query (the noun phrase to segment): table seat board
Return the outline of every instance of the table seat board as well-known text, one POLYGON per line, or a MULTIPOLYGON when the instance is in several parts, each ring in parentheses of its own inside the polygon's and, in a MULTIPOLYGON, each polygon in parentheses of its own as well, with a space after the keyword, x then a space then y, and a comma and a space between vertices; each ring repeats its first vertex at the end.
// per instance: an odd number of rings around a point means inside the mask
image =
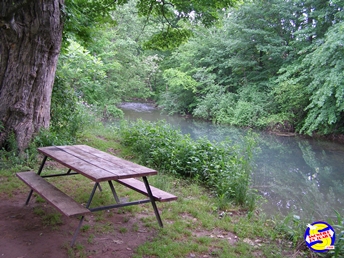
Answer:
POLYGON ((33 171, 22 172, 16 173, 17 177, 21 179, 25 183, 32 189, 40 195, 60 211, 60 212, 69 217, 73 216, 84 215, 91 212, 91 211, 84 207, 80 204, 76 202, 70 197, 62 192, 54 186, 41 177, 33 171))
MULTIPOLYGON (((126 186, 147 196, 148 196, 147 190, 145 186, 144 182, 138 180, 133 178, 129 178, 131 179, 123 179, 115 180, 118 182, 126 186)), ((154 198, 156 201, 165 202, 176 200, 177 200, 178 197, 155 187, 150 185, 151 190, 154 198)))
POLYGON ((44 147, 37 149, 43 154, 54 159, 69 168, 91 179, 96 182, 106 181, 127 178, 147 176, 157 174, 157 171, 125 160, 85 145, 76 145, 72 146, 60 146, 44 147))

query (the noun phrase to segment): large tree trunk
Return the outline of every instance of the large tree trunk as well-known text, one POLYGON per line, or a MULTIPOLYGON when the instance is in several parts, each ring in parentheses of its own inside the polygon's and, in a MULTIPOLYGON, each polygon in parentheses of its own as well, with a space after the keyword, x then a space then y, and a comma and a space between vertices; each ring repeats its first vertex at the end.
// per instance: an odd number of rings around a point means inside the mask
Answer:
POLYGON ((60 50, 62 38, 62 30, 63 24, 61 14, 61 10, 65 0, 1 0, 0 9, 0 148, 5 146, 10 133, 14 133, 20 152, 27 147, 34 135, 40 128, 49 126, 51 97, 58 57, 60 50))

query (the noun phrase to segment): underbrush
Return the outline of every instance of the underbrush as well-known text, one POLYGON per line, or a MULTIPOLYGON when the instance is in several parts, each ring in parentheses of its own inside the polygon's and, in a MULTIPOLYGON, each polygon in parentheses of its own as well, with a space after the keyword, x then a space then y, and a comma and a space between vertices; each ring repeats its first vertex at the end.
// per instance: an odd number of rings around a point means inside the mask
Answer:
POLYGON ((240 205, 252 211, 255 205, 255 196, 250 188, 251 164, 253 149, 255 145, 254 136, 250 134, 243 138, 243 147, 239 147, 228 140, 220 143, 214 143, 205 138, 194 140, 188 135, 184 135, 179 131, 174 129, 169 125, 162 121, 155 123, 139 120, 134 123, 123 122, 117 130, 121 143, 129 148, 132 153, 137 156, 140 163, 156 169, 162 172, 167 172, 177 176, 181 176, 185 178, 191 178, 204 185, 210 188, 218 198, 222 206, 226 206, 226 202, 234 202, 234 204, 240 205))

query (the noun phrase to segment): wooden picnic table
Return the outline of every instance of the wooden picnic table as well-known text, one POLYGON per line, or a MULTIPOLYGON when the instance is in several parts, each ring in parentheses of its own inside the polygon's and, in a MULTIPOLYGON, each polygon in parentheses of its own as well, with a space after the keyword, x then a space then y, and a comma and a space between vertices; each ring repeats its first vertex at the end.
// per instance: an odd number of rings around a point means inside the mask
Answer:
POLYGON ((33 171, 20 172, 16 175, 31 188, 26 203, 27 206, 34 190, 35 191, 54 206, 62 213, 67 216, 81 216, 79 224, 74 234, 71 244, 73 246, 86 214, 97 211, 106 210, 132 205, 136 205, 150 202, 152 206, 160 227, 164 227, 155 202, 158 201, 163 202, 172 201, 178 199, 174 195, 161 190, 150 185, 147 179, 147 176, 157 175, 157 171, 134 163, 96 149, 86 145, 74 145, 70 146, 54 146, 38 148, 38 151, 45 156, 37 173, 33 171), (94 185, 86 206, 83 206, 48 182, 46 178, 50 177, 69 176, 77 174, 84 176, 93 181, 94 185), (97 189, 101 190, 100 182, 107 182, 112 192, 114 199, 114 203, 110 205, 95 207, 91 207, 92 200, 97 189), (144 195, 149 197, 148 199, 126 202, 121 202, 117 195, 113 182, 119 183, 144 195), (50 158, 70 169, 65 173, 46 175, 42 172, 47 158, 50 158), (142 181, 136 179, 142 177, 142 181))

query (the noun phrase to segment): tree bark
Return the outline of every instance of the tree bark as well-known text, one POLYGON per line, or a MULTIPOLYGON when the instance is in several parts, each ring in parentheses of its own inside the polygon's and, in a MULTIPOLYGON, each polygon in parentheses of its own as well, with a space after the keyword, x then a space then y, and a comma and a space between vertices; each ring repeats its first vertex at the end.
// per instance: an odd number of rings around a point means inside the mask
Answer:
POLYGON ((50 111, 51 97, 57 63, 61 45, 63 24, 61 13, 64 0, 2 0, 0 6, 0 149, 5 146, 10 134, 14 133, 19 151, 23 151, 28 145, 33 137, 42 127, 48 128, 50 120, 50 111))

